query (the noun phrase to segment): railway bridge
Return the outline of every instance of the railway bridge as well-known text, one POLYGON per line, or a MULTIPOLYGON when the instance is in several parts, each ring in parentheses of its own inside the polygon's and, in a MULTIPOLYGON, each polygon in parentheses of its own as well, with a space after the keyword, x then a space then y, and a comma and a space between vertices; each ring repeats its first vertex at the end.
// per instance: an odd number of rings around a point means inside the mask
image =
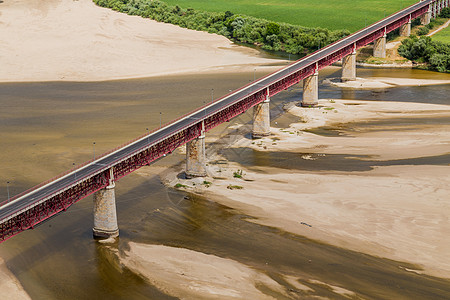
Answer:
POLYGON ((165 156, 184 144, 187 148, 186 169, 187 176, 206 176, 205 153, 205 133, 253 107, 253 137, 262 137, 270 134, 269 102, 271 97, 303 80, 303 93, 302 106, 309 107, 317 105, 318 97, 318 74, 320 70, 342 59, 342 81, 356 80, 356 50, 374 42, 374 57, 386 57, 386 34, 398 28, 402 36, 409 36, 413 19, 419 18, 424 25, 428 24, 431 18, 436 17, 444 7, 448 7, 450 0, 423 0, 311 54, 273 73, 256 80, 232 92, 217 100, 175 120, 165 126, 140 137, 57 177, 42 183, 0 204, 0 243, 23 231, 31 228, 51 217, 66 210, 73 204, 94 193, 94 236, 100 238, 116 237, 119 233, 116 214, 115 195, 115 182, 128 174, 165 156))

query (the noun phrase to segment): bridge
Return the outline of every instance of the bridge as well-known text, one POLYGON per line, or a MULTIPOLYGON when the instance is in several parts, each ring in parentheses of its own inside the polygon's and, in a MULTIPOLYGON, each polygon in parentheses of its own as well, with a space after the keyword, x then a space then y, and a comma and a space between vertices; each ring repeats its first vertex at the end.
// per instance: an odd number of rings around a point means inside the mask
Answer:
POLYGON ((175 120, 161 128, 155 130, 113 150, 57 177, 42 183, 0 204, 0 243, 23 231, 31 228, 57 214, 68 209, 71 205, 94 193, 94 236, 100 238, 116 237, 119 233, 117 222, 114 187, 116 181, 130 173, 163 157, 185 144, 187 148, 186 175, 190 177, 199 176, 206 176, 205 144, 204 139, 206 132, 254 107, 253 120, 253 134, 255 138, 270 135, 269 101, 271 97, 303 80, 303 92, 302 107, 312 107, 318 104, 318 74, 320 70, 342 59, 342 81, 356 80, 356 50, 374 42, 374 57, 386 57, 386 34, 399 28, 402 36, 410 36, 412 20, 420 17, 421 23, 425 25, 445 7, 449 6, 450 0, 423 0, 382 20, 313 53, 273 73, 256 80, 232 92, 217 100, 175 120))

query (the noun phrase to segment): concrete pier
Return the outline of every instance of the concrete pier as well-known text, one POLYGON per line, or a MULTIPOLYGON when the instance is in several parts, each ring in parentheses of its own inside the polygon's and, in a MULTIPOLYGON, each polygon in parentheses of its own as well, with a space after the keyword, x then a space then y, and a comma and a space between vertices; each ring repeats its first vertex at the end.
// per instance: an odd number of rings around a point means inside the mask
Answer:
POLYGON ((267 93, 266 98, 263 102, 258 104, 254 107, 253 114, 253 123, 252 138, 259 138, 270 135, 270 99, 267 93))
POLYGON ((420 16, 420 20, 422 25, 428 25, 430 23, 431 19, 432 12, 430 8, 426 13, 420 16))
POLYGON ((384 36, 376 40, 375 41, 374 43, 373 56, 379 58, 386 58, 386 33, 384 36))
POLYGON ((348 55, 342 59, 342 72, 341 81, 343 82, 356 80, 356 52, 355 50, 352 54, 348 55))
POLYGON ((119 232, 117 220, 115 197, 115 183, 111 179, 109 185, 105 188, 98 191, 94 195, 94 218, 93 237, 103 239, 108 238, 113 238, 119 236, 119 232))
POLYGON ((308 77, 303 80, 303 97, 301 105, 303 107, 312 107, 317 106, 318 102, 318 73, 317 70, 314 74, 308 77))
POLYGON ((411 19, 408 23, 404 24, 400 27, 400 36, 409 37, 411 34, 411 19))
POLYGON ((205 135, 203 131, 201 136, 191 141, 186 144, 186 169, 185 173, 187 178, 199 177, 203 177, 207 175, 206 170, 206 166, 205 143, 205 135))

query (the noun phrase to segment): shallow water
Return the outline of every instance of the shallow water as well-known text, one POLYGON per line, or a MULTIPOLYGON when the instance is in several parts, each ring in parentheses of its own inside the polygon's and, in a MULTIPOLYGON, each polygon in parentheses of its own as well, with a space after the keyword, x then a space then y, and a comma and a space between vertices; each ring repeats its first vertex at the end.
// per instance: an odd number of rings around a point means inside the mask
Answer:
MULTIPOLYGON (((101 153, 159 126, 160 122, 165 123, 211 100, 213 88, 215 99, 246 83, 253 78, 253 72, 236 74, 181 76, 88 83, 16 83, 0 84, 0 139, 2 147, 0 154, 0 201, 7 200, 5 181, 10 181, 10 193, 15 194, 91 158, 94 153, 101 153)), ((246 221, 247 217, 230 208, 164 186, 156 175, 144 177, 132 174, 118 181, 116 191, 120 233, 119 250, 125 250, 127 241, 133 241, 182 247, 233 259, 263 271, 288 288, 293 288, 281 279, 286 274, 299 277, 302 283, 316 290, 316 295, 338 299, 342 297, 319 285, 306 282, 309 277, 344 287, 366 298, 410 299, 415 298, 450 298, 450 281, 411 273, 401 270, 399 265, 414 269, 414 266, 357 253, 316 242, 271 228, 246 221)), ((8 266, 34 299, 171 299, 119 264, 109 248, 92 241, 92 199, 89 197, 72 206, 68 211, 0 245, 0 251, 8 266)), ((367 100, 385 100, 448 103, 448 86, 419 87, 415 93, 410 88, 395 88, 384 93, 354 92, 355 99, 365 95, 367 100)), ((308 162, 311 169, 335 170, 343 165, 351 165, 345 171, 371 167, 374 162, 366 157, 325 156, 308 162)), ((292 162, 295 158, 286 153, 275 158, 254 152, 235 158, 238 162, 253 166, 264 165, 295 168, 292 162)), ((300 85, 274 97, 271 106, 273 116, 280 114, 282 103, 301 100, 300 85)), ((348 91, 331 87, 321 87, 321 97, 349 99, 348 91)), ((406 76, 405 71, 359 70, 372 76, 406 76)), ((182 160, 182 155, 175 153, 155 165, 169 166, 182 160)), ((416 162, 422 164, 441 164, 449 155, 416 162)), ((408 76, 435 77, 436 73, 412 70, 408 76)), ((250 112, 240 116, 230 124, 247 123, 251 116, 250 112)), ((329 68, 320 75, 336 76, 337 68, 329 68)), ((226 131, 225 125, 211 132, 217 136, 226 131)), ((291 299, 302 296, 300 292, 292 292, 291 299)))
POLYGON ((272 167, 286 169, 294 169, 306 171, 343 171, 347 172, 362 171, 370 171, 376 166, 413 165, 439 165, 446 166, 450 165, 450 154, 434 156, 381 161, 372 159, 370 156, 349 154, 327 154, 318 152, 312 153, 276 152, 260 151, 249 148, 232 148, 221 151, 229 161, 237 161, 251 170, 261 172, 260 167, 272 167))

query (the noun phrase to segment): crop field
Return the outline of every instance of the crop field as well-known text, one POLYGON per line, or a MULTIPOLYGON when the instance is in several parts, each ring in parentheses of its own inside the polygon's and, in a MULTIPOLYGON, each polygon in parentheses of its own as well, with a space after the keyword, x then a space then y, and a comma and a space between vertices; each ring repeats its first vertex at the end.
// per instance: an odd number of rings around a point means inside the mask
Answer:
POLYGON ((279 22, 294 24, 309 27, 319 27, 331 29, 347 29, 353 32, 377 21, 418 1, 412 0, 266 0, 264 1, 258 0, 161 0, 171 5, 177 5, 183 8, 193 8, 197 10, 201 10, 215 12, 221 12, 230 11, 236 14, 238 13, 279 22))
POLYGON ((448 27, 440 31, 431 37, 435 41, 439 41, 441 42, 450 44, 450 27, 448 27))

